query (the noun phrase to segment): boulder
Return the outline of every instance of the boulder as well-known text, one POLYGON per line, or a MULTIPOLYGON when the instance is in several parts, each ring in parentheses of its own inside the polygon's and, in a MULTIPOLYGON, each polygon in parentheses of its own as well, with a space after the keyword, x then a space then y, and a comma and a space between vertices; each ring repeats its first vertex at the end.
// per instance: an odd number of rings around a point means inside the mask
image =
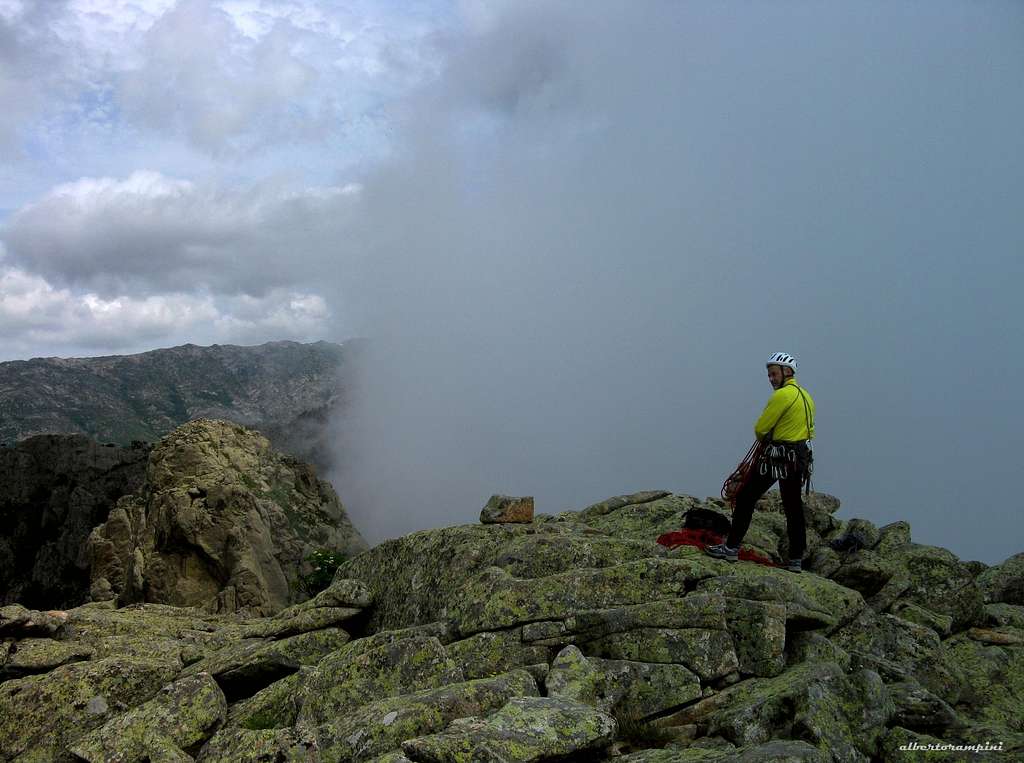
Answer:
POLYGON ((514 497, 498 495, 493 495, 481 511, 480 518, 481 523, 486 524, 521 523, 529 523, 533 521, 534 513, 534 497, 514 497))
POLYGON ((128 763, 162 759, 160 752, 166 748, 181 751, 204 742, 225 719, 227 707, 224 695, 209 674, 201 673, 174 682, 164 687, 155 698, 120 716, 112 719, 98 729, 86 735, 70 747, 72 753, 91 763, 102 763, 111 759, 128 763))
POLYGON ((317 479, 311 468, 271 450, 267 438, 240 426, 223 421, 197 420, 182 426, 162 439, 149 456, 145 484, 139 493, 120 499, 105 523, 91 532, 88 548, 95 591, 111 590, 121 604, 139 601, 202 607, 210 611, 271 615, 297 601, 297 584, 306 556, 324 547, 351 555, 367 546, 349 522, 340 501, 327 483, 317 479))
POLYGON ((434 734, 443 730, 455 719, 485 715, 504 706, 513 697, 538 696, 537 687, 531 675, 522 669, 498 676, 455 684, 375 701, 347 712, 313 730, 321 756, 326 761, 364 761, 398 748, 403 741, 419 736, 434 734))
POLYGON ((379 700, 462 682, 465 677, 437 639, 432 637, 412 637, 365 650, 341 649, 325 657, 307 677, 305 699, 298 715, 297 724, 308 728, 327 722, 358 707, 379 700))
POLYGON ((607 660, 585 656, 578 648, 569 645, 559 653, 552 664, 545 681, 548 696, 584 703, 608 714, 639 720, 668 711, 699 698, 701 694, 700 682, 697 676, 681 665, 659 664, 620 660, 607 660))
POLYGON ((465 718, 456 720, 443 732, 411 739, 402 743, 402 750, 415 760, 453 761, 458 760, 505 760, 529 763, 597 752, 613 740, 617 726, 613 718, 584 704, 564 699, 545 697, 520 697, 512 699, 498 711, 486 718, 465 718))
POLYGON ((1003 562, 985 570, 979 574, 976 581, 988 603, 1003 603, 1017 605, 1024 605, 1024 553, 1020 553, 1007 559, 1003 562))
POLYGON ((27 677, 0 683, 0 756, 8 760, 30 751, 40 759, 49 759, 86 733, 101 726, 124 709, 140 704, 156 694, 176 673, 179 665, 153 660, 111 657, 107 659, 75 663, 59 667, 44 675, 27 677))

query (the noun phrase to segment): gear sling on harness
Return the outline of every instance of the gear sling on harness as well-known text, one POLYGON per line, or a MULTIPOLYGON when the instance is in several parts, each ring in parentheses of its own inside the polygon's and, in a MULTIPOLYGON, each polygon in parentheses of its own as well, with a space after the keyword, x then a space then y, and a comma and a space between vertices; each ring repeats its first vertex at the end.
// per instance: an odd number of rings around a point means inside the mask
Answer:
MULTIPOLYGON (((733 472, 726 478, 721 491, 722 498, 735 508, 736 498, 756 471, 763 476, 771 475, 772 479, 779 480, 788 478, 791 469, 802 469, 805 489, 809 494, 811 485, 811 474, 813 470, 813 454, 808 447, 806 462, 801 464, 797 451, 791 444, 772 442, 774 425, 764 439, 755 441, 744 458, 733 472)), ((801 388, 795 385, 799 397, 803 402, 809 435, 811 426, 809 409, 801 388)), ((780 416, 776 426, 795 403, 796 397, 780 416)))

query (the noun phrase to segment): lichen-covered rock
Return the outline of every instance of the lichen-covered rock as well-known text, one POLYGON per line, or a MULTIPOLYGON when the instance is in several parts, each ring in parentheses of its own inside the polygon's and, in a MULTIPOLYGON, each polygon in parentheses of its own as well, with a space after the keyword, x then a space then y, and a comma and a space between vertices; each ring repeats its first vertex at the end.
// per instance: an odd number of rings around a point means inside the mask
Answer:
POLYGON ((887 682, 899 682, 915 679, 923 686, 951 703, 956 701, 960 685, 959 674, 955 661, 932 629, 886 614, 879 615, 866 609, 855 621, 831 636, 833 642, 849 654, 854 665, 871 669, 879 673, 887 682))
POLYGON ((302 703, 305 697, 306 684, 314 668, 310 666, 302 666, 298 671, 275 682, 253 695, 232 705, 228 713, 226 725, 252 730, 294 727, 302 703))
POLYGON ((64 642, 46 638, 29 638, 7 645, 6 652, 0 654, 0 679, 23 676, 38 673, 44 673, 62 665, 91 658, 95 653, 94 649, 87 645, 75 642, 64 642))
POLYGON ((197 763, 307 763, 318 760, 318 750, 316 740, 292 729, 278 728, 252 730, 243 728, 231 727, 218 731, 201 749, 196 759, 197 763))
POLYGON ((755 601, 776 602, 786 606, 786 627, 795 630, 832 629, 853 620, 866 606, 861 594, 816 575, 794 575, 786 571, 768 569, 752 564, 735 564, 730 574, 706 578, 697 584, 696 591, 755 601))
POLYGON ((493 495, 481 511, 480 518, 481 523, 487 524, 508 523, 531 523, 534 516, 534 500, 532 496, 516 497, 497 495, 493 495))
POLYGON ((789 633, 785 646, 787 665, 791 666, 804 662, 828 662, 837 664, 845 671, 849 668, 851 661, 850 655, 831 640, 820 633, 811 631, 789 633))
POLYGON ((682 665, 699 676, 702 681, 708 682, 728 675, 738 670, 739 663, 730 634, 726 631, 703 629, 675 629, 641 628, 625 633, 611 634, 587 643, 581 646, 586 654, 610 659, 682 665))
POLYGON ((308 467, 271 450, 268 440, 260 434, 228 422, 201 419, 187 423, 162 439, 149 456, 145 484, 140 493, 120 499, 104 525, 95 529, 88 540, 93 581, 103 578, 121 602, 148 601, 257 615, 271 615, 296 601, 296 584, 305 558, 317 549, 328 548, 351 555, 366 549, 366 544, 351 525, 333 489, 308 467))
POLYGON ((238 644, 224 648, 185 669, 182 675, 194 675, 204 671, 210 673, 221 687, 230 702, 253 695, 273 683, 299 670, 300 666, 317 664, 323 656, 340 648, 350 640, 348 634, 338 629, 326 629, 302 634, 278 641, 247 640, 238 644))
POLYGON ((894 704, 895 710, 893 717, 895 724, 909 729, 940 734, 946 729, 961 724, 954 709, 947 703, 915 682, 901 682, 888 685, 888 690, 894 704))
POLYGON ((995 604, 989 604, 985 606, 986 617, 989 624, 996 626, 1007 626, 1024 629, 1024 606, 997 603, 995 604))
POLYGON ((154 759, 154 741, 158 744, 157 750, 168 744, 179 749, 187 749, 206 740, 225 719, 227 708, 224 695, 209 674, 201 673, 174 682, 166 686, 152 699, 138 707, 109 721, 101 727, 78 740, 70 749, 77 756, 92 763, 114 760, 129 763, 154 759))
POLYGON ((37 636, 47 636, 59 633, 64 628, 67 618, 67 613, 60 611, 43 612, 27 609, 17 603, 0 607, 0 638, 23 638, 37 636))
POLYGON ((847 677, 837 665, 819 662, 801 665, 773 678, 747 680, 723 691, 722 708, 711 713, 707 718, 709 734, 720 734, 739 746, 763 743, 780 735, 810 741, 835 761, 869 761, 874 754, 878 736, 891 716, 894 708, 878 675, 870 671, 861 671, 847 677))
POLYGON ((617 727, 613 718, 586 705, 563 699, 543 697, 521 697, 512 699, 497 712, 487 718, 466 718, 454 721, 444 732, 408 740, 402 743, 402 750, 413 759, 453 763, 462 760, 516 761, 520 763, 529 763, 598 751, 612 740, 617 727))
POLYGON ((321 607, 296 611, 286 610, 274 617, 254 622, 243 627, 241 634, 243 638, 258 638, 267 637, 276 639, 340 625, 360 615, 362 610, 353 608, 321 607))
POLYGON ((603 712, 619 714, 630 718, 641 719, 676 708, 701 696, 700 680, 683 666, 584 657, 577 647, 568 646, 557 655, 546 677, 547 696, 566 699, 590 705, 603 712))
POLYGON ((976 581, 983 592, 986 602, 993 603, 1004 603, 1018 605, 1024 605, 1024 553, 1020 553, 1009 558, 999 564, 985 570, 979 574, 976 581))
POLYGON ((783 604, 775 602, 765 602, 734 598, 727 598, 726 620, 742 674, 766 677, 777 675, 785 669, 786 608, 783 604))
POLYGON ((333 608, 350 608, 363 609, 370 606, 373 601, 373 596, 369 588, 363 581, 336 576, 328 587, 308 600, 292 606, 279 614, 281 616, 316 608, 326 607, 333 608))
POLYGON ((339 650, 325 657, 308 677, 306 695, 296 722, 301 726, 310 727, 325 723, 358 707, 377 700, 462 682, 465 677, 437 639, 432 637, 416 637, 400 640, 363 651, 339 650))
POLYGON ((899 601, 891 607, 892 614, 914 623, 931 628, 942 638, 949 636, 952 629, 953 620, 952 616, 939 614, 907 601, 899 601))
POLYGON ((47 759, 87 732, 102 725, 113 716, 150 698, 173 677, 179 665, 151 660, 124 658, 109 658, 64 665, 44 675, 12 680, 0 684, 0 757, 11 759, 32 749, 47 759))
POLYGON ((685 749, 655 749, 638 752, 616 758, 619 763, 829 763, 833 758, 807 742, 796 740, 773 740, 763 744, 747 746, 728 750, 692 747, 685 749))
POLYGON ((548 649, 543 646, 537 646, 523 643, 521 627, 508 630, 478 633, 466 639, 449 644, 446 649, 453 662, 460 668, 466 679, 480 678, 507 672, 512 669, 547 662, 548 658, 548 649))
POLYGON ((948 550, 934 547, 911 544, 900 553, 901 562, 908 571, 912 587, 900 598, 907 600, 938 613, 953 617, 953 629, 958 630, 984 622, 984 597, 970 569, 948 550))
POLYGON ((965 634, 960 634, 947 640, 944 645, 951 661, 958 667, 959 690, 955 709, 965 718, 989 723, 1012 732, 1024 733, 1024 647, 990 645, 973 640, 965 634))
POLYGON ((537 620, 561 619, 581 610, 640 604, 647 601, 685 595, 687 584, 710 574, 705 566, 685 560, 649 559, 604 568, 575 570, 538 579, 517 579, 501 568, 491 567, 466 583, 456 601, 451 606, 451 616, 461 633, 468 636, 481 631, 502 629, 537 620))
POLYGON ((441 731, 457 718, 485 715, 503 706, 513 697, 538 696, 536 683, 526 670, 515 670, 510 673, 384 699, 362 706, 314 729, 323 763, 340 763, 344 761, 364 761, 397 748, 404 740, 441 731))

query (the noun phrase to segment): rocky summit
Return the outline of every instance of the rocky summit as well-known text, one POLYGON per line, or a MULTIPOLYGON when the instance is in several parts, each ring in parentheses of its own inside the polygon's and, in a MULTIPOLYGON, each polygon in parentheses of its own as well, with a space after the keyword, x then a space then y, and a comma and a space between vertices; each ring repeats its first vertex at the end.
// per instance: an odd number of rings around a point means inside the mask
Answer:
MULTIPOLYGON (((1024 757, 1024 554, 991 568, 912 541, 910 526, 837 519, 838 500, 818 493, 807 498, 809 569, 799 574, 765 563, 715 561, 690 544, 669 548, 655 539, 678 528, 688 509, 723 510, 720 502, 655 491, 612 498, 579 511, 436 529, 383 542, 341 565, 329 586, 313 597, 257 618, 250 609, 214 611, 206 591, 187 607, 182 580, 156 588, 143 582, 154 565, 184 571, 244 558, 226 526, 210 546, 196 542, 199 528, 211 526, 217 506, 244 486, 256 502, 266 473, 232 451, 247 435, 224 428, 222 464, 235 477, 213 482, 196 470, 196 433, 186 430, 153 451, 143 494, 124 504, 119 530, 95 535, 139 538, 123 559, 119 598, 46 613, 11 604, 0 611, 0 758, 22 761, 373 761, 380 763, 591 761, 666 763, 697 761, 895 761, 915 759, 932 744, 927 760, 1018 760, 1024 757), (126 590, 176 592, 159 603, 122 597, 126 590), (191 519, 187 526, 168 523, 173 511, 191 519), (130 582, 140 555, 142 586, 130 582)), ((764 501, 748 535, 750 550, 767 560, 786 560, 784 520, 773 496, 764 501)), ((255 527, 244 524, 239 538, 251 538, 255 527)))

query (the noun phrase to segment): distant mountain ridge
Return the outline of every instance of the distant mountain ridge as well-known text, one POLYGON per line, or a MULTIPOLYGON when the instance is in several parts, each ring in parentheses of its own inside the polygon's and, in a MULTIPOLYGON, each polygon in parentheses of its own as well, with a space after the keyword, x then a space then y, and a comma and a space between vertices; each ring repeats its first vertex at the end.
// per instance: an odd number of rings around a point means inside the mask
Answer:
POLYGON ((0 442, 13 443, 35 434, 66 433, 84 434, 98 441, 127 445, 136 440, 155 441, 183 423, 198 418, 227 419, 264 432, 278 448, 325 469, 327 462, 326 424, 330 411, 341 399, 340 373, 347 353, 342 345, 322 341, 306 344, 290 341, 275 341, 256 346, 218 345, 203 347, 190 344, 131 355, 84 358, 38 358, 0 363, 0 442))

